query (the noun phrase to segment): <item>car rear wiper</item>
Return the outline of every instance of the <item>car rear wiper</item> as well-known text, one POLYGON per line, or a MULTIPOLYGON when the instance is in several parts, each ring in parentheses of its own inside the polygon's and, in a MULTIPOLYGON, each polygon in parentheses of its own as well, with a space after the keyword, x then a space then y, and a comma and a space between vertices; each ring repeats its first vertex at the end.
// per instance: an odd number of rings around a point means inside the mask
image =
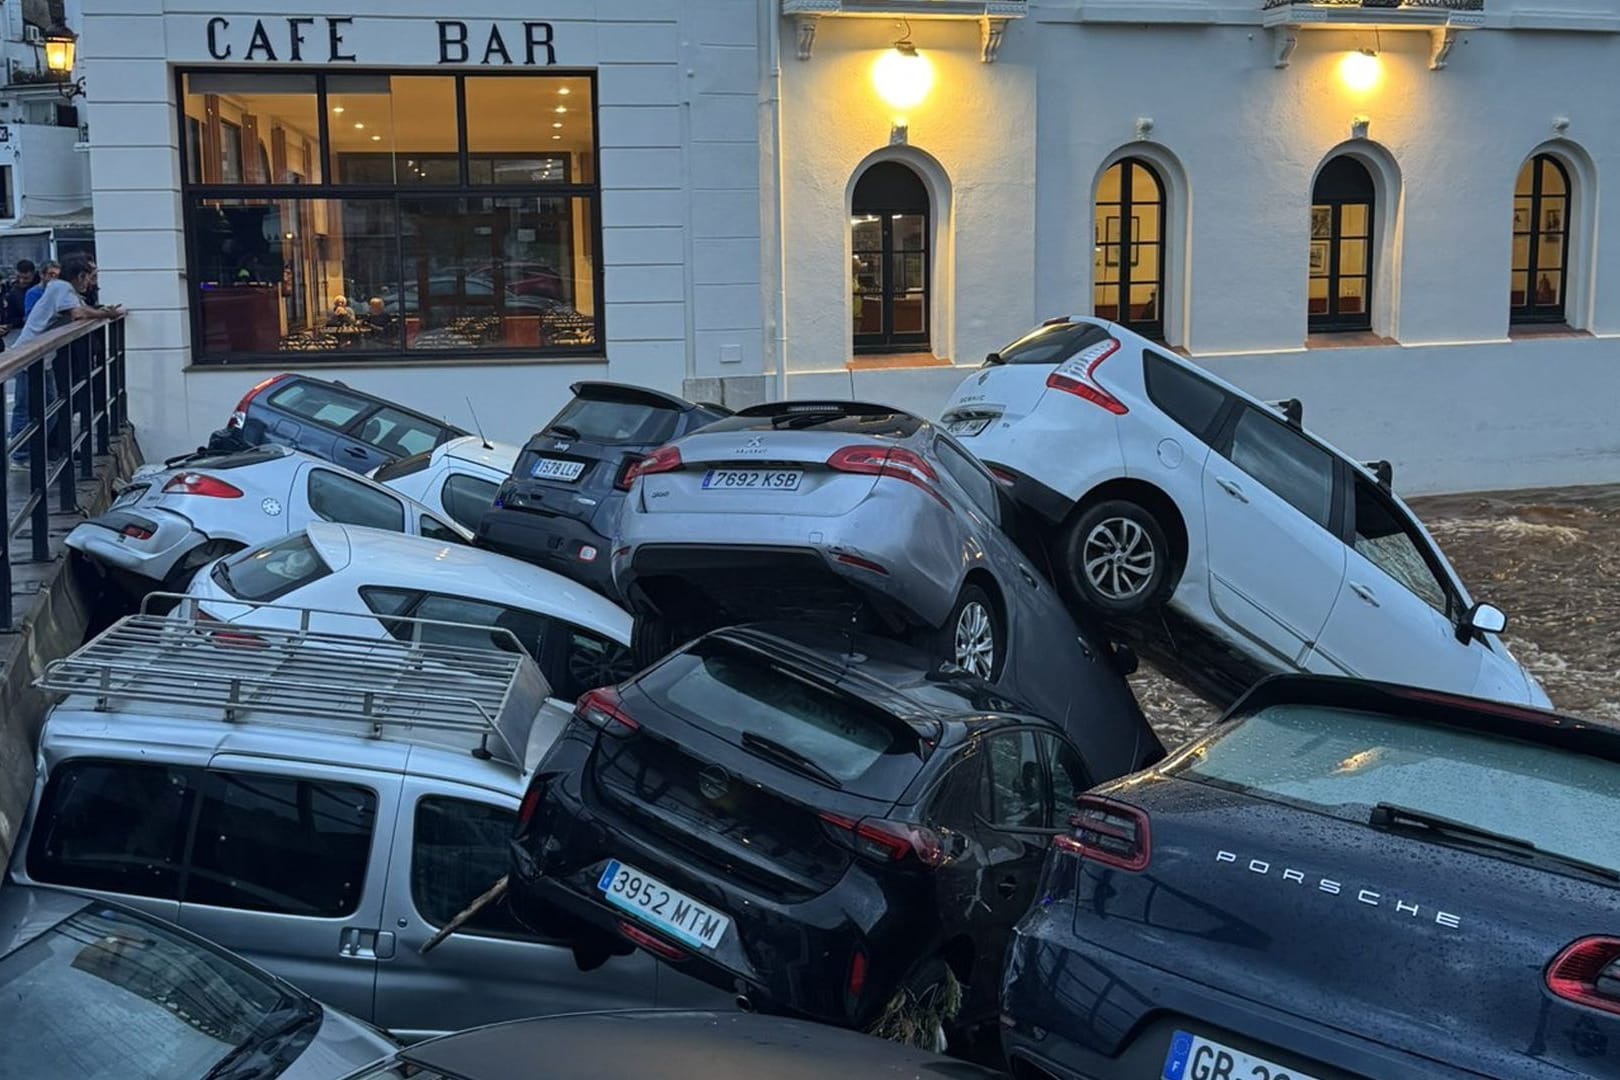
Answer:
POLYGON ((1614 881, 1620 881, 1620 871, 1576 857, 1545 849, 1528 840, 1419 810, 1381 801, 1369 814, 1369 824, 1381 828, 1408 826, 1422 828, 1490 848, 1548 859, 1614 881))
POLYGON ((807 774, 836 789, 842 789, 842 783, 824 768, 800 752, 767 737, 750 732, 742 732, 741 739, 744 747, 796 770, 807 774))
POLYGON ((547 429, 548 433, 559 434, 576 441, 581 439, 579 432, 573 427, 561 424, 553 424, 547 429))

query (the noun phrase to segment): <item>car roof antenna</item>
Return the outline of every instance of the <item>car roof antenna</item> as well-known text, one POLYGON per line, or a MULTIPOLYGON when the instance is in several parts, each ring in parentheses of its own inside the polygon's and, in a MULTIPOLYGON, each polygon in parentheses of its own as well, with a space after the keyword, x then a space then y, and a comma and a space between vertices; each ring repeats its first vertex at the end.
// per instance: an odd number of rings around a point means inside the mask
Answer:
POLYGON ((485 435, 469 396, 465 398, 467 404, 475 426, 484 449, 489 450, 493 450, 494 448, 485 435))

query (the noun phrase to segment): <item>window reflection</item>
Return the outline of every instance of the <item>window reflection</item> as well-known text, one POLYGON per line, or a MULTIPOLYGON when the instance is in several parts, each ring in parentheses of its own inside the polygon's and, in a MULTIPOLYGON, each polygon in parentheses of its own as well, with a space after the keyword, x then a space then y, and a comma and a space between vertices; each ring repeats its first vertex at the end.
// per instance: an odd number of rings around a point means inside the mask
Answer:
POLYGON ((321 182, 316 79, 311 75, 277 75, 218 73, 187 74, 183 102, 188 142, 187 179, 194 184, 293 184, 321 182))

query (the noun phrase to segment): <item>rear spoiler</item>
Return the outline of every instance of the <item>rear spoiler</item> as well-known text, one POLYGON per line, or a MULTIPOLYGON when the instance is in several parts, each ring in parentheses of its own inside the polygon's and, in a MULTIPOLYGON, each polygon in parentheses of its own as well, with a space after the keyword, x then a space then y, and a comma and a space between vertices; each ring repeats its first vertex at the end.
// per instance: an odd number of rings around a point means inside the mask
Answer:
POLYGON ((748 407, 738 411, 735 415, 743 417, 771 417, 784 415, 811 414, 856 416, 913 415, 905 410, 883 404, 837 400, 824 401, 807 400, 769 402, 748 407))
POLYGON ((571 385, 570 390, 575 396, 593 400, 635 403, 685 412, 697 408, 697 404, 671 394, 645 387, 630 384, 611 382, 581 381, 571 385))

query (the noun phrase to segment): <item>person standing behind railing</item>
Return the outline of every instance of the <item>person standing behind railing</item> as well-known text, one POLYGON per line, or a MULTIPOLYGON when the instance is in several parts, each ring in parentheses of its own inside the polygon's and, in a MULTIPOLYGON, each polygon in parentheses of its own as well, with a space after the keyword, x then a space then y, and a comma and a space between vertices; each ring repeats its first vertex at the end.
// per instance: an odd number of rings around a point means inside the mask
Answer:
MULTIPOLYGON (((22 314, 24 322, 42 296, 47 285, 60 276, 61 264, 54 260, 48 260, 39 267, 39 280, 28 288, 24 296, 22 314)), ((93 304, 95 298, 89 298, 93 304)))
MULTIPOLYGON (((14 349, 49 331, 78 320, 116 317, 123 313, 120 307, 94 307, 84 300, 85 293, 96 286, 97 269, 93 261, 80 255, 66 259, 59 278, 48 283, 24 322, 22 331, 10 345, 14 349)), ((14 403, 8 442, 29 424, 30 396, 27 372, 20 372, 14 383, 13 399, 14 403)), ((62 384, 70 381, 71 374, 66 363, 56 364, 54 355, 46 361, 49 368, 46 379, 47 407, 63 396, 62 384)), ((29 466, 29 449, 23 446, 12 457, 12 467, 21 469, 29 466)), ((55 435, 54 424, 47 437, 55 435)))

